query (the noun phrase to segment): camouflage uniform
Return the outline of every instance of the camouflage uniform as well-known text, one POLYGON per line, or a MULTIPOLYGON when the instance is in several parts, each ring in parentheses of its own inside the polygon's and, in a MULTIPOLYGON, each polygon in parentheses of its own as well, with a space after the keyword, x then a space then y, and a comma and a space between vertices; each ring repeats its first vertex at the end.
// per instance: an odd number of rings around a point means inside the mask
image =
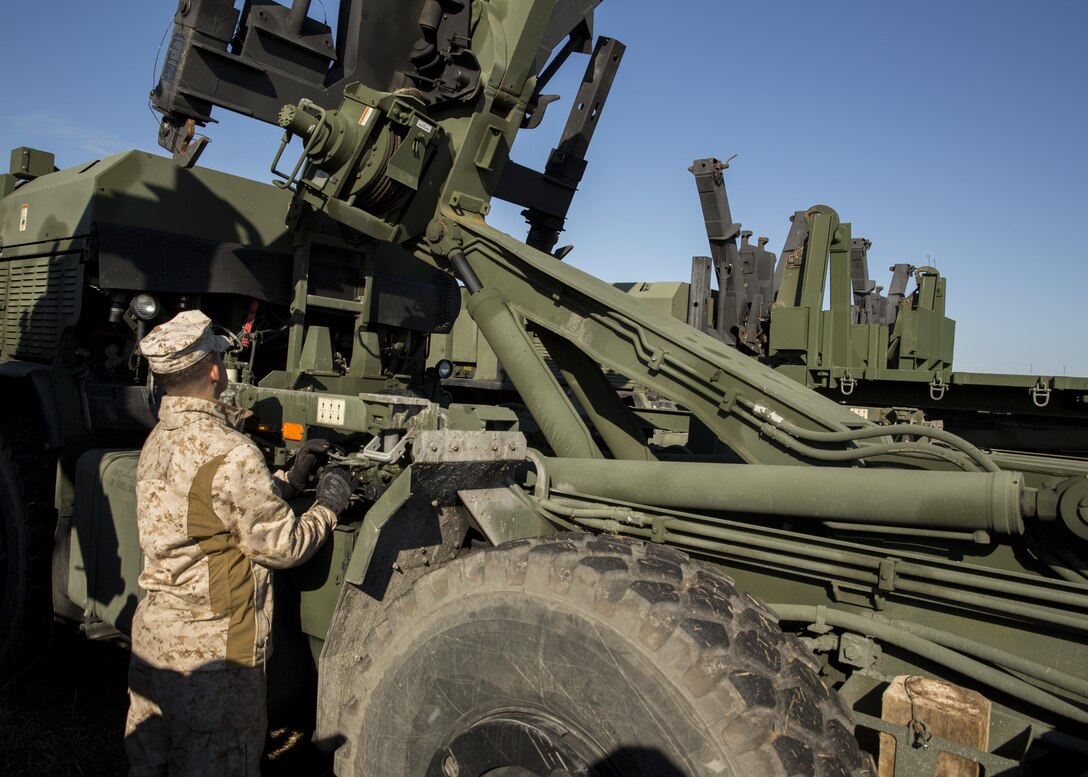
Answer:
MULTIPOLYGON (((264 665, 268 652, 272 603, 269 568, 292 567, 310 558, 336 524, 336 513, 319 503, 297 518, 282 497, 293 490, 282 477, 272 477, 258 448, 236 429, 247 412, 218 402, 192 397, 166 395, 161 404, 158 423, 143 446, 137 470, 137 517, 145 564, 138 582, 147 593, 134 614, 126 743, 132 775, 257 775, 265 737, 264 665)), ((167 330, 168 342, 158 344, 165 360, 177 355, 187 366, 202 357, 182 348, 194 335, 167 330)), ((154 370, 160 372, 154 358, 155 333, 175 322, 158 327, 141 345, 154 370)), ((219 348, 222 344, 208 339, 208 327, 202 333, 204 348, 219 348)))

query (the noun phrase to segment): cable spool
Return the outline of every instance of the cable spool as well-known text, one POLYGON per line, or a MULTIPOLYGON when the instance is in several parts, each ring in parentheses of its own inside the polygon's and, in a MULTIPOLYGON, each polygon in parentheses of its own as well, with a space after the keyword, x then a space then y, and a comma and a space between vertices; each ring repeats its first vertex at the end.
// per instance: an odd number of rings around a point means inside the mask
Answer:
POLYGON ((354 84, 346 90, 344 104, 339 110, 325 110, 307 100, 284 107, 278 123, 286 129, 281 154, 292 135, 304 139, 303 155, 290 175, 284 175, 286 188, 298 181, 316 201, 334 199, 383 220, 406 205, 420 185, 422 169, 441 130, 426 114, 426 106, 418 89, 404 88, 390 94, 368 89, 361 84, 354 84))
POLYGON ((389 127, 382 132, 388 135, 388 142, 382 159, 378 167, 379 173, 355 195, 354 206, 375 214, 387 213, 400 206, 411 192, 409 188, 389 177, 386 173, 388 162, 403 141, 403 137, 389 127))
MULTIPOLYGON (((389 141, 382 160, 378 168, 380 172, 374 179, 360 188, 355 197, 354 205, 369 212, 378 214, 387 213, 401 206, 411 193, 409 188, 389 177, 386 173, 388 162, 396 152, 404 140, 403 130, 397 125, 391 123, 382 134, 388 136, 389 141)), ((394 90, 393 94, 404 97, 408 97, 423 103, 423 93, 415 87, 402 87, 394 90)))

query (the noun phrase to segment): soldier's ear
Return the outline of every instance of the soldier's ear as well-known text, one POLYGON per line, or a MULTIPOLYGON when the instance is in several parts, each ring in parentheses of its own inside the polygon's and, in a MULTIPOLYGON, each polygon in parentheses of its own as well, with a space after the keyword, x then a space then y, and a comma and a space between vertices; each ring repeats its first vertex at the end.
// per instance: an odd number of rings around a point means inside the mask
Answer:
POLYGON ((225 372, 225 366, 221 356, 217 358, 213 359, 207 375, 209 382, 215 385, 219 384, 225 372))
POLYGON ((217 353, 208 374, 208 378, 213 396, 217 399, 222 392, 226 389, 228 383, 226 367, 222 355, 217 353))

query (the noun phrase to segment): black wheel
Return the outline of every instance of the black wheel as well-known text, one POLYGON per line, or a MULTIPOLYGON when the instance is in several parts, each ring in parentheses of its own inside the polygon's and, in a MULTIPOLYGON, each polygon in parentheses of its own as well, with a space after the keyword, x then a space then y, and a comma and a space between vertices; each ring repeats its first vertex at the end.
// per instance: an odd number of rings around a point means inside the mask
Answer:
POLYGON ((55 523, 52 507, 48 464, 39 436, 29 424, 0 425, 0 677, 8 674, 37 656, 47 639, 52 620, 51 591, 51 560, 52 534, 55 523))
POLYGON ((423 576, 408 593, 388 606, 386 618, 364 640, 350 701, 341 713, 341 731, 348 741, 337 754, 337 774, 398 777, 525 777, 729 775, 869 775, 871 764, 857 749, 847 708, 815 675, 813 658, 794 637, 783 634, 771 613, 749 596, 737 592, 729 578, 673 549, 604 536, 566 534, 515 543, 462 557, 423 576))

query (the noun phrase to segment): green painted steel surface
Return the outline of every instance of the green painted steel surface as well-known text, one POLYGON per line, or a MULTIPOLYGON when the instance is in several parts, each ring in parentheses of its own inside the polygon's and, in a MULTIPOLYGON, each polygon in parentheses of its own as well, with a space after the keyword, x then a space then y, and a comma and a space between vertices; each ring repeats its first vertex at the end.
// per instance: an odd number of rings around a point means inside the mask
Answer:
MULTIPOLYGON (((1075 644, 1088 626, 1088 581, 1048 580, 1014 549, 1024 533, 1048 532, 1056 519, 1077 532, 1079 507, 1059 507, 1063 486, 1001 470, 986 453, 946 435, 911 426, 882 429, 800 385, 923 374, 949 383, 953 325, 944 315, 945 281, 926 267, 916 272, 918 289, 892 327, 852 323, 849 292, 852 234, 830 207, 818 206, 805 213, 807 235, 797 254, 789 258, 772 318, 770 349, 782 372, 760 364, 676 319, 677 305, 657 309, 491 227, 485 222, 498 173, 518 126, 529 90, 513 65, 541 31, 532 20, 490 6, 475 34, 486 85, 470 113, 434 117, 443 131, 438 154, 425 173, 442 182, 412 197, 402 210, 379 214, 386 227, 344 210, 367 210, 349 197, 335 203, 301 179, 298 199, 380 239, 395 239, 420 260, 458 275, 466 287, 467 308, 558 458, 538 460, 532 493, 537 512, 559 527, 616 532, 676 545, 734 571, 757 595, 799 605, 887 611, 903 621, 931 620, 961 636, 983 625, 1021 658, 1045 653, 1047 664, 1069 670, 1084 657, 1075 644), (578 358, 597 364, 690 414, 689 442, 708 462, 683 462, 693 451, 678 451, 669 462, 600 461, 590 431, 619 456, 636 458, 638 448, 649 450, 630 425, 621 432, 607 399, 578 385, 590 375, 578 358), (583 420, 541 356, 550 355, 561 373, 570 352, 566 372, 583 420), (505 68, 495 60, 499 28, 510 52, 505 68), (421 208, 432 212, 425 231, 416 226, 421 208), (824 311, 824 289, 830 280, 832 309, 824 311), (538 350, 524 328, 539 334, 538 350)), ((479 349, 474 332, 462 330, 468 344, 448 343, 443 353, 467 364, 479 349)), ((877 671, 912 665, 905 655, 877 661, 877 671)), ((352 577, 361 580, 357 552, 352 577)), ((377 523, 390 526, 394 510, 377 523)))
POLYGON ((715 510, 741 514, 808 517, 823 520, 883 524, 967 531, 990 531, 1004 535, 1021 535, 1025 529, 1020 510, 1023 489, 1022 478, 1014 472, 978 473, 905 471, 880 469, 789 468, 771 465, 758 466, 681 462, 601 462, 572 458, 548 458, 545 463, 552 489, 678 509, 715 510))
MULTIPOLYGON (((218 321, 253 341, 230 361, 239 378, 225 398, 254 412, 245 427, 281 466, 306 437, 325 437, 338 445, 331 457, 359 477, 358 502, 321 556, 286 579, 299 596, 302 631, 329 641, 322 659, 323 697, 334 716, 361 635, 329 633, 339 623, 372 623, 384 599, 473 539, 523 537, 559 529, 617 533, 670 545, 724 569, 756 597, 779 603, 819 653, 831 681, 918 672, 971 677, 992 690, 1004 725, 1019 736, 1080 721, 1060 704, 1086 705, 1088 586, 1083 559, 1088 501, 1084 460, 995 453, 916 425, 879 426, 804 386, 905 376, 925 389, 935 375, 951 387, 999 383, 1026 392, 1038 385, 949 372, 954 324, 944 316, 945 279, 923 267, 917 296, 892 327, 854 324, 848 314, 852 230, 826 205, 808 210, 806 242, 787 260, 769 342, 780 372, 681 321, 687 287, 617 289, 488 225, 486 218, 513 145, 536 96, 537 61, 554 4, 494 2, 473 5, 471 50, 479 64, 481 89, 469 100, 433 107, 417 95, 351 87, 339 112, 299 104, 284 113, 287 129, 309 137, 288 191, 206 171, 174 169, 166 160, 135 152, 37 178, 0 198, 5 293, 20 292, 63 308, 44 335, 16 319, 3 351, 58 362, 72 396, 65 402, 117 411, 132 399, 147 402, 146 375, 120 345, 107 366, 65 343, 90 315, 52 287, 51 268, 75 256, 100 277, 71 280, 103 319, 114 294, 121 309, 140 291, 160 291, 178 309, 197 295, 218 321), (519 395, 510 407, 489 407, 455 392, 486 360, 496 385, 508 377, 519 395), (276 293, 249 277, 216 277, 214 256, 240 257, 246 248, 264 251, 248 270, 277 263, 276 293), (159 290, 175 256, 170 239, 190 245, 181 282, 159 290), (158 274, 137 251, 142 235, 167 252, 158 274), (453 307, 442 295, 461 297, 477 328, 443 318, 453 307), (1053 716, 1010 699, 1025 681, 1053 716), (439 353, 463 371, 445 384, 434 373, 439 353), (869 636, 879 639, 863 661, 841 647, 869 636), (599 366, 644 394, 618 394, 599 366), (47 278, 16 283, 21 261, 47 278), (118 394, 94 404, 95 380, 118 394), (102 275, 111 255, 119 282, 102 275), (656 444, 654 431, 667 432, 673 445, 656 444), (978 660, 1009 665, 976 672, 978 660), (831 310, 822 309, 829 279, 831 310)), ((137 446, 143 429, 87 412, 83 429, 67 424, 58 506, 64 511, 97 488, 103 493, 75 509, 67 595, 89 615, 123 627, 127 595, 106 597, 109 584, 129 586, 134 559, 128 493, 95 453, 72 465, 79 452, 106 438, 137 446)), ((133 345, 140 325, 119 315, 109 322, 119 342, 133 345)))
POLYGON ((290 198, 289 194, 269 185, 209 169, 183 170, 162 157, 144 152, 130 151, 49 174, 18 187, 17 196, 0 199, 0 225, 5 257, 31 250, 42 252, 52 249, 52 242, 86 238, 101 223, 129 225, 215 241, 290 252, 290 241, 282 219, 290 198), (25 229, 18 228, 22 206, 27 205, 25 229))
POLYGON ((136 582, 143 565, 136 520, 136 466, 140 450, 91 450, 81 457, 77 466, 75 488, 80 497, 72 516, 68 564, 68 597, 91 617, 115 626, 127 634, 138 600, 144 595, 136 582))

